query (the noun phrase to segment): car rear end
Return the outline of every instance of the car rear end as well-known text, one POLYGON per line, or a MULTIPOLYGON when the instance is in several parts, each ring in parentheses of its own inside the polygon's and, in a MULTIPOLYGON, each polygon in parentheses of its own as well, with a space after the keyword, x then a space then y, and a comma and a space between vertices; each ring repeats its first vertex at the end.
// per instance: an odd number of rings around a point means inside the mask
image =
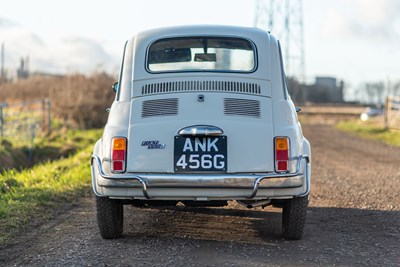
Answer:
POLYGON ((93 189, 96 196, 137 201, 148 203, 152 201, 181 201, 187 203, 238 200, 255 206, 259 203, 268 204, 272 201, 307 196, 310 189, 310 151, 308 141, 303 137, 294 106, 287 93, 282 64, 279 44, 273 36, 260 30, 239 28, 198 27, 194 35, 191 28, 172 29, 168 31, 148 32, 138 36, 127 44, 123 66, 117 98, 111 108, 110 117, 102 139, 96 146, 92 161, 93 189))

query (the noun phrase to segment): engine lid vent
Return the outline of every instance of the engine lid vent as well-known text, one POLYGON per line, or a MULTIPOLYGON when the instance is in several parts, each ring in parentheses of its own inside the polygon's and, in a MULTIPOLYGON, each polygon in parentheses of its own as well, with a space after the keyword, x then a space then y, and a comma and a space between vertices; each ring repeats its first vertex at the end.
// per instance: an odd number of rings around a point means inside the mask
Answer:
POLYGON ((228 116, 244 116, 256 118, 260 118, 261 117, 260 106, 260 102, 256 100, 243 99, 229 98, 225 98, 224 101, 224 114, 228 116))
POLYGON ((170 98, 168 99, 147 100, 142 102, 142 112, 141 114, 142 118, 145 118, 161 116, 174 116, 178 115, 178 98, 170 98))
POLYGON ((174 82, 166 82, 146 84, 142 86, 142 95, 156 94, 165 93, 180 92, 191 91, 210 91, 231 92, 261 95, 261 86, 257 83, 238 82, 230 81, 176 81, 174 82))

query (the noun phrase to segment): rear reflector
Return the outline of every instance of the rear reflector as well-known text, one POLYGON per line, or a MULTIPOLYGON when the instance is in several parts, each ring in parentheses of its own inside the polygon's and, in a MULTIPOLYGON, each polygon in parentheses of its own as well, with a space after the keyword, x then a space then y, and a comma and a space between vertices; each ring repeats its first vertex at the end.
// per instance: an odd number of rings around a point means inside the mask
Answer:
POLYGON ((126 138, 120 137, 116 137, 112 139, 111 156, 111 171, 115 173, 121 173, 125 172, 126 163, 126 138))
POLYGON ((276 137, 275 140, 275 171, 278 172, 287 172, 289 169, 289 138, 287 137, 276 137))

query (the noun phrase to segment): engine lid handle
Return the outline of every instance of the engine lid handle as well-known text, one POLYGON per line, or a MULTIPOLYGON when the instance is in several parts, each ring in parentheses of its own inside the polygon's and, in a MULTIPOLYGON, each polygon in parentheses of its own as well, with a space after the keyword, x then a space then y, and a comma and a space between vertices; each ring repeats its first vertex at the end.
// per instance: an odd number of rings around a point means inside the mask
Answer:
POLYGON ((218 127, 214 126, 206 125, 196 125, 192 126, 189 126, 179 130, 178 134, 182 136, 212 136, 221 135, 224 133, 223 130, 218 127))

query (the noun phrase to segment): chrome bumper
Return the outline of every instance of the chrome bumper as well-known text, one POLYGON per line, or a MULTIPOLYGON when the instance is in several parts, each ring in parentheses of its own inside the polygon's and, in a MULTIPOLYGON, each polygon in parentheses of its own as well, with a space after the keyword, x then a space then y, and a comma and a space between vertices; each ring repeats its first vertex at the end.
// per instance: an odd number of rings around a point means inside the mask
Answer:
POLYGON ((91 162, 92 182, 93 192, 98 196, 103 196, 97 191, 96 182, 96 173, 94 163, 98 166, 98 173, 102 178, 106 179, 106 183, 98 184, 100 186, 118 188, 134 188, 141 187, 144 196, 147 200, 152 198, 148 192, 148 188, 199 188, 248 189, 252 191, 246 198, 251 199, 255 197, 259 189, 280 189, 297 188, 302 187, 306 182, 306 191, 297 197, 305 196, 309 194, 310 190, 310 160, 308 156, 299 156, 297 159, 296 171, 293 173, 288 173, 280 174, 276 173, 254 174, 134 174, 130 173, 122 174, 107 174, 103 171, 100 158, 96 155, 92 155, 91 162), (307 163, 302 173, 301 170, 303 160, 307 163))

